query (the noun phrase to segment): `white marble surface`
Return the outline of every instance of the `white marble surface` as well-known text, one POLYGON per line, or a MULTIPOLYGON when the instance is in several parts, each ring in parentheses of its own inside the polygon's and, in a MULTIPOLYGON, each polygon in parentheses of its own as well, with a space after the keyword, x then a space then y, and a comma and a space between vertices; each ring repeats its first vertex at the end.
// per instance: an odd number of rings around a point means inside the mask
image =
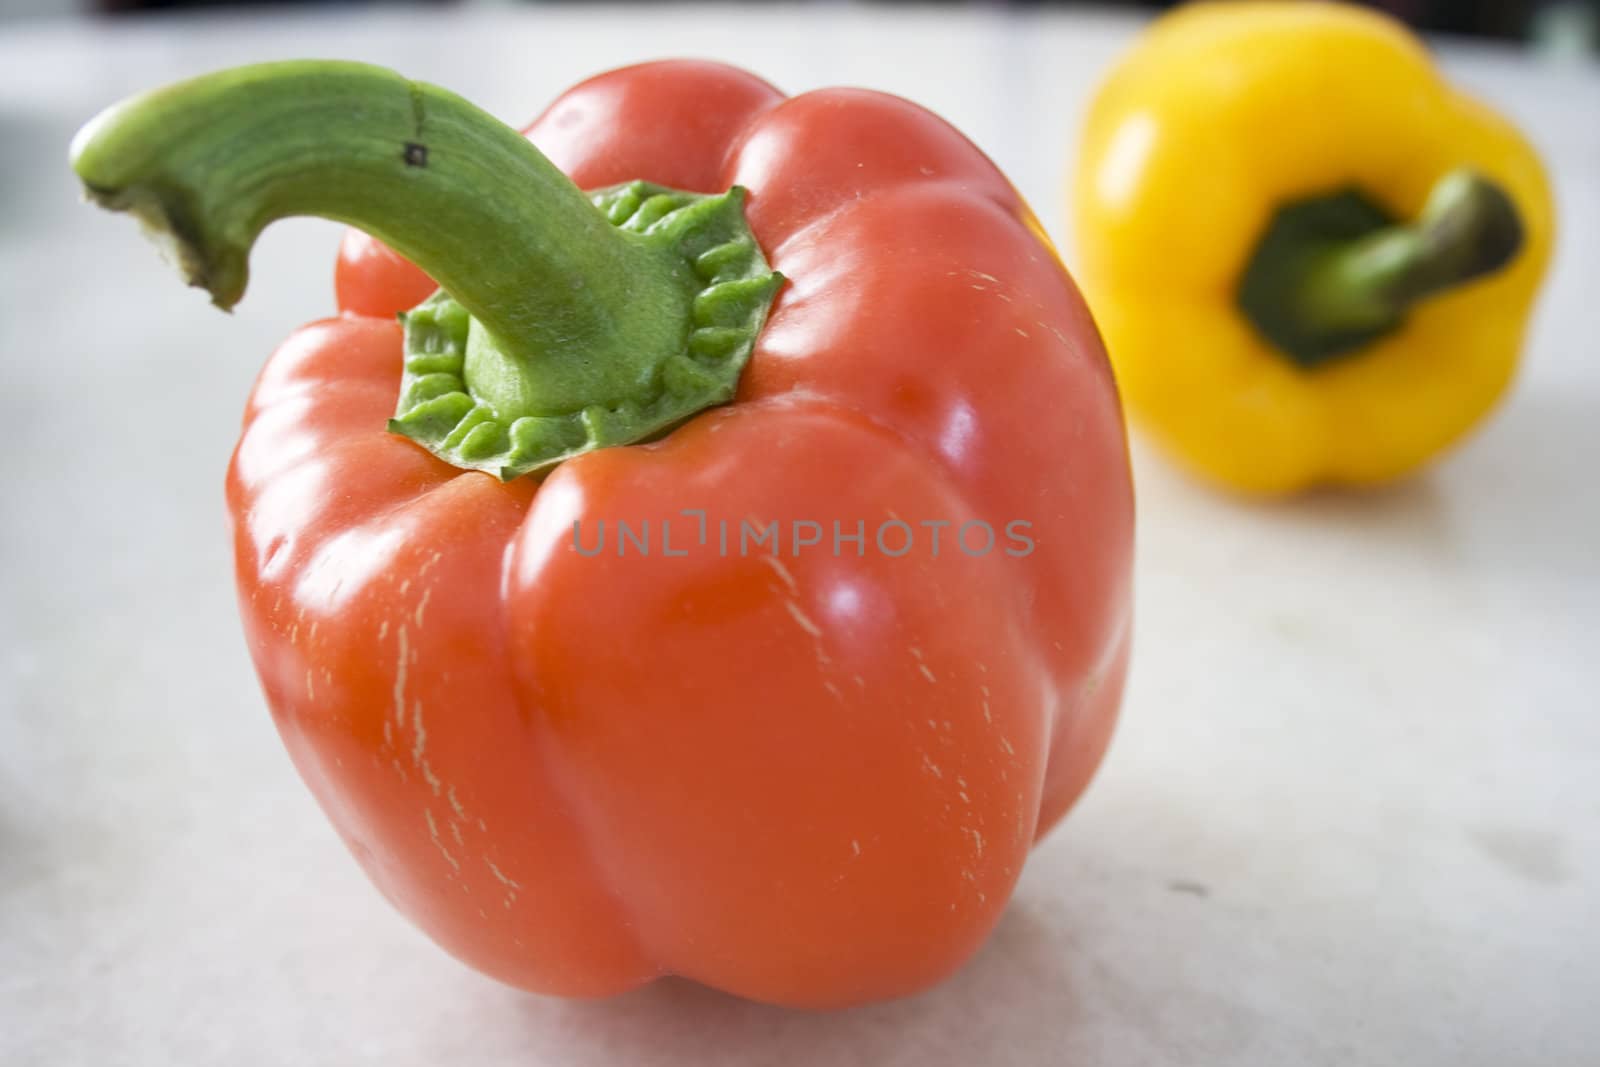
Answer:
POLYGON ((333 226, 293 221, 270 232, 255 259, 255 288, 230 320, 160 271, 133 227, 78 206, 63 156, 72 129, 102 104, 153 83, 236 62, 309 54, 370 59, 452 87, 516 122, 590 70, 668 53, 739 60, 791 90, 851 82, 905 93, 944 112, 997 158, 1062 237, 1058 189, 1085 94, 1135 24, 1109 15, 872 11, 829 5, 805 11, 555 9, 0 26, 0 427, 0 1064, 774 1064, 1234 1064, 1577 1065, 1600 1057, 1600 558, 1600 361, 1594 353, 1600 268, 1600 75, 1537 70, 1507 53, 1446 44, 1447 67, 1522 122, 1552 165, 1565 229, 1516 395, 1484 432, 1426 477, 1387 492, 1248 508, 1189 484, 1140 448, 1139 638, 1123 729, 1091 795, 1033 859, 993 943, 954 980, 920 998, 835 1015, 787 1014, 670 981, 606 1003, 564 1003, 504 990, 447 959, 378 900, 292 773, 258 695, 234 618, 219 482, 248 382, 277 337, 328 308, 333 226))

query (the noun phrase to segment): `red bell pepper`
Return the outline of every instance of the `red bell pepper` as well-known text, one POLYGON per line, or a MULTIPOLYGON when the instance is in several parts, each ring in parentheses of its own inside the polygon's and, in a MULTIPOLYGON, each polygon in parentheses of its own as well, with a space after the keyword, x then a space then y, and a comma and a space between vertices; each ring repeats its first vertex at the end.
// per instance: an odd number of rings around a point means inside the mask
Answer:
POLYGON ((904 994, 929 985, 970 957, 999 919, 1031 846, 1081 794, 1107 746, 1126 672, 1133 512, 1123 426, 1105 355, 1077 291, 1015 189, 975 146, 923 108, 880 93, 833 89, 787 98, 753 76, 716 64, 665 61, 604 74, 566 93, 526 132, 533 145, 451 95, 355 64, 282 64, 221 73, 134 99, 90 124, 75 144, 75 165, 92 197, 166 233, 191 279, 226 307, 242 294, 249 245, 272 218, 309 213, 357 224, 337 267, 340 314, 297 331, 269 360, 250 398, 227 482, 244 628, 270 706, 293 761, 373 883, 442 946, 479 970, 531 991, 610 995, 670 972, 764 1002, 830 1007, 904 994))

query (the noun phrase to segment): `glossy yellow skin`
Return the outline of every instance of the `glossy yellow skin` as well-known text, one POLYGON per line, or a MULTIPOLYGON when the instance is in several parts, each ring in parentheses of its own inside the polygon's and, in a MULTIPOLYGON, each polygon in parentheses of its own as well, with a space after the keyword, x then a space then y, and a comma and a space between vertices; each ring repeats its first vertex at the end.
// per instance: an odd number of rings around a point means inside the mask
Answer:
POLYGON ((1541 163, 1512 125, 1444 83, 1419 41, 1397 22, 1371 11, 1325 3, 1217 3, 1191 6, 1159 20, 1109 77, 1091 106, 1072 195, 1082 282, 1107 343, 1129 411, 1167 451, 1196 472, 1241 491, 1283 494, 1321 483, 1371 484, 1406 475, 1461 437, 1491 409, 1513 375, 1527 318, 1550 255, 1553 207, 1541 163), (1397 331, 1315 370, 1301 370, 1262 338, 1235 306, 1235 291, 1253 248, 1277 209, 1287 202, 1354 186, 1401 219, 1415 218, 1435 180, 1462 165, 1475 168, 1509 192, 1526 226, 1525 245, 1502 271, 1420 302, 1397 331))

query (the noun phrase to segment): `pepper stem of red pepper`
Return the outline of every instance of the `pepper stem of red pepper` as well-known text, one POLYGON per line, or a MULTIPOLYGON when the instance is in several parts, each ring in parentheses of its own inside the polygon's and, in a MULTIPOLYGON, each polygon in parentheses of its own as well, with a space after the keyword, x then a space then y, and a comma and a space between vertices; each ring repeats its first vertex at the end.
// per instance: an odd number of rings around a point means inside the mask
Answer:
POLYGON ((1445 174, 1433 187, 1418 217, 1410 223, 1400 223, 1356 190, 1348 190, 1287 205, 1278 212, 1256 250, 1241 281, 1237 300, 1247 316, 1288 359, 1309 369, 1355 351, 1399 327, 1412 306, 1423 299, 1500 270, 1513 260, 1523 243, 1523 227, 1513 202, 1500 186, 1473 171, 1462 169, 1445 174))
POLYGON ((284 217, 307 214, 345 222, 371 233, 416 263, 443 286, 441 292, 407 315, 407 368, 391 430, 411 437, 451 463, 512 478, 584 451, 654 436, 697 411, 730 398, 781 280, 769 270, 744 218, 740 188, 718 196, 684 193, 635 182, 590 194, 580 191, 522 135, 459 97, 380 68, 346 62, 298 61, 230 69, 140 95, 106 110, 74 139, 71 161, 91 200, 134 215, 173 253, 184 276, 226 310, 245 292, 249 251, 265 225, 284 217))

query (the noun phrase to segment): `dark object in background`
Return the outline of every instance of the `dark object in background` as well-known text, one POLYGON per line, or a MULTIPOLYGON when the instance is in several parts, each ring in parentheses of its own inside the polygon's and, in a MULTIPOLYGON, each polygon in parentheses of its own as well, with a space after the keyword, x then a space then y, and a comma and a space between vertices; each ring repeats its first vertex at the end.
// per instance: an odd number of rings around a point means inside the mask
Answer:
MULTIPOLYGON (((1593 46, 1592 26, 1600 19, 1600 0, 1352 0, 1364 6, 1384 11, 1416 28, 1425 31, 1524 41, 1538 32, 1543 14, 1565 8, 1574 14, 1587 9, 1591 29, 1589 45, 1593 46)), ((1161 9, 1178 6, 1181 0, 1109 0, 1115 4, 1161 9)), ((1047 1, 1029 6, 1056 6, 1047 1)))

